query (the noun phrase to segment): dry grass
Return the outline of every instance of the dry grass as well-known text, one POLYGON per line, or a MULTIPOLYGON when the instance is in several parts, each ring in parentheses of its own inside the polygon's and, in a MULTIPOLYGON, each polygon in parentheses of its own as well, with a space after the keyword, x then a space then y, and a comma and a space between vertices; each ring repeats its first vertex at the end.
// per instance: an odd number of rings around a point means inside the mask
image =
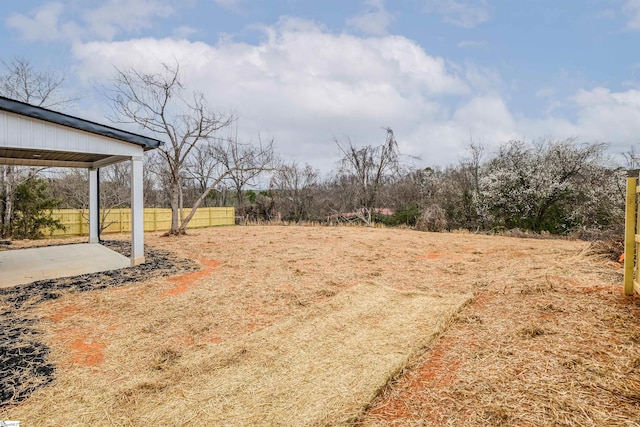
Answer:
MULTIPOLYGON (((180 425, 184 423, 195 425, 338 425, 356 418, 391 376, 405 365, 408 358, 443 329, 451 316, 468 297, 446 298, 414 292, 401 292, 372 284, 355 286, 288 319, 226 343, 211 343, 190 349, 166 346, 159 349, 137 373, 117 383, 87 384, 96 380, 85 372, 71 373, 64 385, 42 390, 22 411, 17 410, 11 415, 30 424, 69 425, 76 423, 84 425, 124 424, 145 425, 180 425)), ((126 352, 125 347, 113 351, 126 352)))
POLYGON ((414 362, 412 367, 385 390, 357 425, 365 426, 640 426, 640 305, 638 300, 621 296, 621 266, 593 254, 602 252, 589 244, 572 254, 557 251, 562 247, 579 247, 579 243, 553 241, 539 242, 529 241, 510 251, 498 250, 499 256, 492 258, 483 257, 482 266, 472 283, 477 287, 475 300, 458 315, 457 320, 436 345, 414 362))
MULTIPOLYGON (((69 295, 37 307, 56 369, 56 382, 36 392, 23 404, 0 412, 0 419, 21 419, 27 426, 60 417, 46 425, 151 425, 161 416, 167 425, 201 425, 223 415, 235 425, 330 425, 353 416, 369 397, 351 390, 351 383, 309 384, 310 373, 285 362, 299 363, 299 348, 311 354, 307 368, 325 370, 330 360, 320 348, 337 348, 338 325, 350 336, 361 329, 369 345, 350 353, 334 352, 336 357, 349 362, 356 371, 390 375, 410 351, 403 344, 396 360, 380 368, 376 365, 394 354, 381 346, 380 337, 392 337, 393 323, 376 332, 377 317, 369 318, 360 290, 368 288, 375 312, 406 307, 404 303, 382 304, 379 299, 406 298, 418 302, 423 297, 476 294, 438 341, 416 356, 359 420, 360 425, 453 425, 458 426, 637 425, 640 401, 640 307, 637 301, 620 296, 620 266, 587 253, 588 244, 568 241, 518 239, 467 234, 438 234, 389 229, 294 227, 233 227, 194 231, 187 239, 148 237, 146 243, 199 261, 205 270, 173 278, 158 278, 116 289, 69 295), (312 418, 268 418, 271 408, 286 408, 279 398, 300 388, 296 398, 312 418), (237 414, 226 393, 246 397, 252 410, 237 414), (286 357, 281 360, 267 353, 276 350, 286 357), (283 336, 294 337, 297 330, 303 335, 283 343, 283 336), (330 328, 312 328, 321 324, 334 325, 330 328), (319 343, 307 339, 317 333, 319 343)), ((431 335, 425 330, 399 326, 404 314, 416 322, 416 309, 390 313, 413 350, 429 343, 431 335)), ((279 412, 299 417, 297 407, 279 412)), ((371 391, 381 384, 377 381, 366 386, 371 391)), ((343 377, 338 368, 329 378, 343 377)))

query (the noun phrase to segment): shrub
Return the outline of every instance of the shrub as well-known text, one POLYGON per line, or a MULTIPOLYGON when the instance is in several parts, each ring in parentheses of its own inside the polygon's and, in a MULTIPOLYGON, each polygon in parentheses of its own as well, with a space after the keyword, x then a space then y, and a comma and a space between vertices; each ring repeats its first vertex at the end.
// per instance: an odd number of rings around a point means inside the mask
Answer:
POLYGON ((43 238, 43 229, 56 230, 63 230, 64 228, 60 221, 52 217, 52 210, 58 207, 62 203, 57 199, 53 198, 47 194, 47 183, 44 179, 32 176, 16 188, 15 197, 14 216, 11 225, 12 237, 20 239, 32 239, 43 238))
POLYGON ((431 205, 423 209, 416 223, 415 228, 420 231, 440 232, 445 230, 447 227, 447 222, 445 212, 439 205, 431 205))

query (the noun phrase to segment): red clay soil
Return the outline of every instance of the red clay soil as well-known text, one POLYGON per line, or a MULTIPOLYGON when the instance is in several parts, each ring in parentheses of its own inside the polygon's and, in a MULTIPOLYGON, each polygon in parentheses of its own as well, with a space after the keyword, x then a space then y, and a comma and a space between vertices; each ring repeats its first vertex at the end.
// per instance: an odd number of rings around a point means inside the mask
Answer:
MULTIPOLYGON (((96 338, 101 336, 94 327, 85 325, 74 325, 70 327, 52 328, 53 337, 52 341, 58 343, 66 349, 63 353, 67 362, 88 367, 94 367, 101 364, 104 360, 104 353, 106 345, 102 339, 96 338)), ((111 332, 115 330, 114 322, 116 317, 93 307, 81 306, 74 304, 62 307, 57 312, 46 317, 46 319, 51 321, 56 325, 62 322, 67 318, 76 316, 81 317, 83 316, 104 319, 106 325, 113 325, 105 327, 105 330, 111 332)))
POLYGON ((219 267, 224 263, 222 262, 213 260, 201 259, 200 263, 206 267, 201 270, 169 278, 170 281, 178 284, 176 286, 166 291, 161 295, 165 296, 173 296, 181 294, 188 291, 190 286, 199 280, 210 275, 219 267))
POLYGON ((90 338, 81 334, 77 334, 78 338, 70 343, 70 348, 76 352, 71 359, 71 362, 81 364, 87 366, 96 366, 104 361, 104 355, 105 343, 98 341, 94 341, 90 338))

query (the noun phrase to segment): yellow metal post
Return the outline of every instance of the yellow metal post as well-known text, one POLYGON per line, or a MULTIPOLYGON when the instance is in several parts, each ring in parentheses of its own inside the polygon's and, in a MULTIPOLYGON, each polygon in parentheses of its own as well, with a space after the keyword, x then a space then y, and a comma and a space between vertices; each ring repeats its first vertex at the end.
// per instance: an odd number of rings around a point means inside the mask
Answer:
MULTIPOLYGON (((635 261, 633 285, 633 289, 629 290, 625 295, 634 295, 634 293, 638 292, 638 281, 640 277, 638 266, 640 266, 640 253, 638 244, 640 243, 640 225, 640 209, 638 209, 638 194, 640 190, 640 185, 638 185, 638 181, 636 180, 636 196, 635 200, 636 204, 635 206, 636 210, 635 233, 636 233, 634 237, 635 243, 633 248, 635 255, 635 261)), ((628 176, 631 176, 635 174, 636 179, 638 177, 638 170, 630 171, 628 176)))
POLYGON ((624 291, 625 295, 634 295, 634 267, 636 243, 635 244, 636 226, 636 201, 637 195, 636 191, 637 183, 637 176, 634 170, 633 175, 629 174, 627 178, 626 193, 625 226, 625 244, 624 275, 624 291))

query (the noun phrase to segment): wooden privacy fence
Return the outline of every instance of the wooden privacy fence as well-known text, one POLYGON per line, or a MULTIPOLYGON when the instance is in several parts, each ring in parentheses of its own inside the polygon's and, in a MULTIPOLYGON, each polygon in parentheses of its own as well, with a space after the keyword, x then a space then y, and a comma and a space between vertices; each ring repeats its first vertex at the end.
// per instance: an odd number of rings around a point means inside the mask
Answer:
MULTIPOLYGON (((88 210, 74 209, 53 210, 53 218, 58 219, 65 226, 65 230, 58 230, 52 233, 49 237, 60 236, 80 236, 89 235, 88 210)), ((187 228, 191 229, 235 224, 235 211, 233 207, 214 207, 210 208, 199 208, 190 222, 187 228)), ((106 216, 101 213, 100 218, 101 223, 107 226, 101 234, 131 232, 131 209, 125 209, 112 209, 107 211, 106 216)), ((171 223, 171 209, 161 208, 144 208, 144 232, 163 231, 169 231, 171 223)), ((183 210, 185 218, 191 208, 183 210)))
POLYGON ((629 172, 627 179, 626 192, 625 225, 624 278, 624 294, 632 296, 636 293, 640 293, 640 284, 638 267, 640 266, 640 253, 639 249, 640 239, 640 210, 638 206, 638 194, 640 191, 640 186, 638 182, 639 176, 637 170, 629 172))

